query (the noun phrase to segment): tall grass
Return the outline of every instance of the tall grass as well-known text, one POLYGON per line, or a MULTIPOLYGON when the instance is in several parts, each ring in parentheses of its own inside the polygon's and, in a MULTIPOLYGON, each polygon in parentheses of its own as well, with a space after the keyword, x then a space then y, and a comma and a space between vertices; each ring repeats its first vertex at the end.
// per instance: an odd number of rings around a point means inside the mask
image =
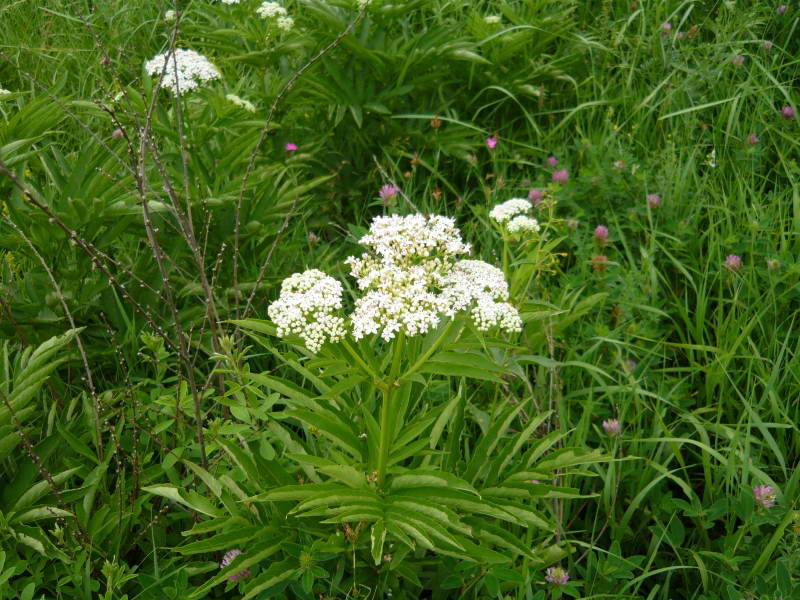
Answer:
MULTIPOLYGON (((210 486, 186 463, 203 461, 216 476, 245 467, 224 453, 225 440, 260 452, 261 469, 307 441, 296 427, 290 440, 268 428, 273 392, 247 390, 240 372, 269 372, 301 379, 276 356, 229 326, 253 295, 252 317, 263 318, 284 276, 313 266, 343 276, 342 262, 375 214, 420 212, 452 215, 486 260, 501 265, 504 251, 486 216, 494 204, 545 187, 556 201, 552 235, 557 263, 538 272, 526 292, 542 319, 526 327, 531 353, 542 357, 509 387, 471 387, 459 447, 471 452, 510 393, 554 414, 546 426, 563 433, 563 447, 603 448, 609 460, 561 475, 587 498, 546 504, 578 597, 670 599, 791 598, 799 587, 800 499, 800 337, 797 330, 800 305, 800 120, 781 118, 781 106, 800 107, 800 8, 793 2, 783 15, 774 2, 615 0, 415 0, 404 5, 375 0, 352 31, 296 81, 266 129, 267 113, 288 79, 358 17, 354 1, 285 1, 297 21, 295 31, 267 36, 251 0, 228 6, 212 0, 173 3, 8 0, 0 9, 0 86, 14 93, 0 99, 0 198, 3 202, 0 385, 5 402, 31 374, 29 351, 76 324, 87 354, 95 395, 72 339, 61 341, 58 367, 37 383, 24 410, 0 412, 0 598, 182 598, 217 573, 213 551, 194 561, 173 551, 185 541, 179 532, 204 527, 203 512, 141 490, 166 482, 208 498, 210 486), (211 56, 225 80, 176 102, 143 73, 142 64, 169 46, 175 31, 163 13, 182 9, 176 44, 211 56), (168 181, 192 213, 201 258, 188 245, 162 191, 168 181), (757 511, 752 496, 757 484, 777 488, 777 508, 757 511), (137 154, 147 109, 153 103, 151 149, 137 154), (570 172, 567 185, 552 185, 548 155, 570 172), (401 191, 388 205, 378 199, 379 186, 392 181, 401 191), (611 231, 607 248, 597 248, 591 232, 601 223, 611 231), (235 92, 257 106, 252 115, 225 99, 235 92), (601 422, 614 417, 623 423, 620 437, 607 436, 601 422), (83 250, 82 243, 107 255, 105 270, 83 250), (732 253, 743 259, 738 273, 723 266, 732 253), (134 165, 148 158, 138 194, 134 165), (602 273, 591 262, 602 251, 610 261, 602 273), (32 506, 50 510, 18 521, 32 506), (144 219, 144 197, 150 198, 151 224, 144 219), (645 200, 653 192, 663 199, 656 208, 645 200), (64 228, 75 231, 81 244, 71 244, 64 228), (159 242, 162 264, 154 258, 153 238, 159 242), (214 299, 219 322, 211 318, 209 298, 214 299), (51 211, 37 210, 26 193, 51 211)), ((523 583, 468 584, 469 569, 453 557, 426 564, 426 598, 545 598, 558 593, 525 563, 523 583)), ((326 597, 358 595, 338 578, 331 572, 326 597)), ((286 597, 311 597, 298 585, 279 592, 286 597)), ((231 589, 214 588, 212 597, 237 597, 231 589)))

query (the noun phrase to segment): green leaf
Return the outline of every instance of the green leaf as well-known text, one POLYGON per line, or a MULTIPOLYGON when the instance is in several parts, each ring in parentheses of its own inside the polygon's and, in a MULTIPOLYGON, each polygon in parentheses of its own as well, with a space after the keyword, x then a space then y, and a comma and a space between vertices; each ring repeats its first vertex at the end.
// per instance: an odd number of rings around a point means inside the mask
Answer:
POLYGON ((394 491, 400 491, 406 488, 431 487, 443 487, 470 492, 476 495, 478 494, 474 487, 467 482, 449 473, 429 469, 415 469, 411 470, 404 470, 398 475, 394 475, 391 480, 390 488, 394 491))
POLYGON ((353 488, 366 488, 366 476, 363 472, 359 471, 353 467, 346 465, 336 465, 332 466, 326 466, 318 468, 318 471, 331 477, 353 488))
POLYGON ((265 542, 266 546, 262 548, 239 555, 228 566, 221 570, 218 574, 211 578, 198 588, 188 597, 190 600, 200 598, 217 585, 227 580, 230 576, 243 570, 254 566, 266 558, 279 551, 285 540, 274 541, 270 540, 265 542))
POLYGON ((298 571, 296 567, 297 564, 295 558, 287 558, 285 560, 271 564, 265 571, 248 583, 245 589, 246 593, 241 600, 249 600, 265 590, 295 576, 298 571))
POLYGON ((463 377, 486 380, 498 383, 503 383, 502 379, 494 373, 501 372, 506 373, 507 370, 491 361, 483 354, 454 352, 439 352, 429 359, 419 368, 419 372, 442 375, 450 377, 463 377))
POLYGON ((273 535, 277 533, 274 528, 255 526, 250 526, 237 529, 236 530, 216 535, 208 539, 187 544, 173 549, 177 552, 186 555, 210 552, 238 547, 257 536, 262 536, 273 535))
POLYGON ((223 512, 197 493, 190 490, 186 490, 182 491, 171 485, 157 485, 153 486, 145 486, 140 489, 145 492, 164 497, 183 505, 197 512, 213 517, 218 517, 222 516, 223 512))
POLYGON ((372 525, 370 534, 371 552, 375 566, 381 564, 383 557, 383 549, 387 532, 383 520, 380 520, 372 525))

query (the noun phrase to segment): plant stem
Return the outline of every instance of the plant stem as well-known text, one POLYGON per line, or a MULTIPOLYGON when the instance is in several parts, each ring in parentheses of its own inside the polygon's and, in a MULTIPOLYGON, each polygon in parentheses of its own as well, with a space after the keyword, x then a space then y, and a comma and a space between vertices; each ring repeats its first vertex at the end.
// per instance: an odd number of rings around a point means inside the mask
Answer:
POLYGON ((392 408, 392 397, 394 390, 394 385, 391 383, 382 387, 383 396, 383 400, 381 409, 380 434, 377 476, 377 484, 379 489, 383 487, 388 464, 389 452, 389 447, 391 443, 390 420, 390 416, 392 408))
POLYGON ((382 381, 382 379, 379 374, 371 368, 355 350, 346 340, 342 340, 341 344, 362 369, 363 371, 373 378, 377 385, 382 381))
POLYGON ((398 377, 401 367, 405 342, 404 334, 401 330, 395 339, 393 347, 393 357, 388 380, 381 387, 383 395, 380 420, 380 433, 377 482, 379 489, 383 486, 388 465, 389 451, 392 440, 392 434, 395 428, 392 419, 392 400, 394 392, 398 385, 398 377))

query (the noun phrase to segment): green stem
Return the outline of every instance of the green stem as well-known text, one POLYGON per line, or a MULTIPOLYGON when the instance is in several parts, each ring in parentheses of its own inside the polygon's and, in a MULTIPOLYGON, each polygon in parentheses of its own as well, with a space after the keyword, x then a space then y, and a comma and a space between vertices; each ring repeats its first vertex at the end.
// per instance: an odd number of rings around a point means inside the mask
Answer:
POLYGON ((449 333, 455 321, 454 319, 451 319, 442 334, 431 346, 399 379, 403 379, 417 371, 438 349, 449 333))
POLYGON ((503 235, 503 272, 508 279, 509 275, 509 270, 510 256, 508 240, 506 235, 503 235))
POLYGON ((342 340, 341 343, 351 356, 361 368, 366 373, 373 378, 373 380, 377 383, 381 381, 380 375, 372 369, 346 340, 342 340))
POLYGON ((405 343, 405 337, 401 330, 395 339, 393 346, 393 355, 389 378, 381 387, 383 395, 380 420, 380 433, 378 463, 378 474, 377 481, 379 489, 383 487, 388 465, 389 452, 395 427, 392 418, 392 400, 394 392, 398 384, 397 377, 400 371, 405 343))
POLYGON ((388 466, 389 448, 391 441, 390 422, 390 418, 392 407, 392 397, 394 389, 394 384, 390 383, 382 387, 383 399, 381 410, 380 433, 378 462, 377 475, 377 484, 379 489, 383 488, 386 472, 388 466))

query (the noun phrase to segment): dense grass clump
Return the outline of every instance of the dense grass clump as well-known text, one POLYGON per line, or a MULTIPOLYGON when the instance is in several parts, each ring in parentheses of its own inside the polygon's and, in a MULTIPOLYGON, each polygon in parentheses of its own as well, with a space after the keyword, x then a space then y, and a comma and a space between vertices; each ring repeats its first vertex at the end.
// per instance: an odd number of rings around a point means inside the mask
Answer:
POLYGON ((800 6, 796 2, 691 0, 162 0, 5 0, 0 12, 0 599, 385 598, 728 600, 796 598, 800 587, 800 86, 800 6))

